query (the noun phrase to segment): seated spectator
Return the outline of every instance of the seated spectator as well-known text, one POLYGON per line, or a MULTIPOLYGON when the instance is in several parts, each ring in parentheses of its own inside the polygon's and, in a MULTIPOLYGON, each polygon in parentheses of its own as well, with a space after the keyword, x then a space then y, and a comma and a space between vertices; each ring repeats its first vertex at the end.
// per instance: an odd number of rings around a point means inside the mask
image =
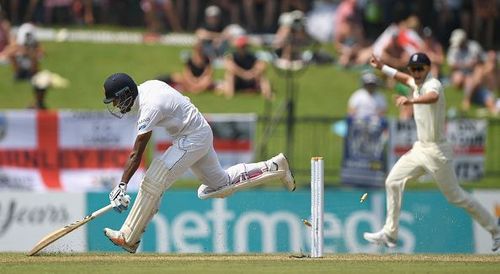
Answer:
POLYGON ((235 92, 243 91, 256 92, 260 92, 264 98, 268 99, 272 98, 271 86, 269 81, 264 74, 267 66, 265 62, 257 59, 255 55, 248 49, 248 38, 245 36, 241 36, 234 41, 235 50, 234 53, 227 55, 224 62, 225 68, 225 80, 222 86, 222 92, 227 98, 231 98, 235 92))
POLYGON ((301 61, 303 58, 302 53, 303 55, 304 50, 314 42, 312 38, 307 33, 305 29, 305 20, 303 12, 297 10, 281 14, 279 18, 279 27, 272 43, 272 46, 279 60, 279 64, 282 64, 285 69, 288 65, 292 65, 294 61, 301 61))
POLYGON ((483 53, 481 46, 476 41, 468 40, 465 31, 461 29, 457 29, 452 32, 450 39, 450 48, 448 49, 447 62, 451 70, 451 84, 457 88, 463 88, 470 89, 472 79, 472 75, 483 53))
POLYGON ((427 54, 431 61, 431 67, 430 72, 433 77, 438 78, 441 76, 441 70, 444 60, 444 53, 442 45, 438 41, 433 35, 432 30, 428 27, 423 28, 423 40, 424 44, 423 47, 423 51, 427 54))
POLYGON ((357 12, 356 0, 343 0, 335 12, 335 26, 334 45, 336 48, 339 55, 338 63, 343 67, 347 67, 351 65, 358 64, 358 57, 363 48, 367 47, 364 37, 362 22, 362 20, 357 12))
POLYGON ((12 42, 12 38, 10 32, 10 22, 5 18, 2 10, 0 10, 0 64, 2 63, 6 63, 8 60, 9 53, 8 52, 9 46, 10 46, 12 42))
POLYGON ((206 55, 212 60, 219 57, 223 56, 228 49, 230 44, 229 38, 230 40, 229 34, 225 31, 225 27, 222 22, 221 17, 221 10, 216 6, 208 6, 205 11, 205 20, 202 26, 196 30, 196 35, 197 39, 201 40, 203 45, 203 50, 206 55))
POLYGON ((10 46, 9 53, 9 59, 13 69, 14 75, 14 79, 19 80, 30 80, 33 75, 39 70, 39 62, 43 54, 43 50, 35 35, 35 28, 31 23, 26 23, 21 25, 17 34, 16 41, 10 46))
MULTIPOLYGON (((400 49, 396 51, 402 51, 409 59, 409 56, 417 51, 420 51, 423 46, 423 42, 422 40, 416 31, 420 24, 418 20, 415 16, 410 16, 405 19, 399 21, 388 26, 382 34, 377 38, 372 47, 374 56, 380 59, 384 51, 389 47, 397 45, 400 49)), ((368 62, 371 56, 365 61, 368 62)), ((399 68, 404 68, 404 64, 403 66, 399 68)))
POLYGON ((197 41, 193 47, 191 55, 186 62, 182 73, 175 73, 172 75, 172 79, 176 86, 180 91, 185 92, 193 93, 197 94, 207 90, 213 89, 214 86, 213 81, 213 71, 211 66, 210 59, 204 54, 201 41, 197 41))
POLYGON ((477 66, 471 78, 471 83, 470 87, 464 90, 464 96, 462 102, 462 109, 466 111, 469 110, 471 103, 482 107, 486 107, 491 115, 497 115, 500 110, 496 105, 495 93, 500 87, 498 78, 500 75, 500 70, 498 67, 496 51, 488 51, 484 58, 485 60, 480 62, 477 66))
POLYGON ((403 47, 398 40, 399 40, 399 32, 394 34, 382 50, 380 57, 380 60, 384 63, 392 67, 400 69, 404 69, 410 56, 410 55, 403 47))
POLYGON ((387 109, 387 103, 384 95, 380 92, 377 89, 379 85, 379 80, 376 75, 370 72, 364 72, 361 77, 362 88, 359 89, 354 92, 349 99, 348 104, 348 112, 349 116, 357 119, 361 119, 373 117, 378 117, 385 116, 387 109))
POLYGON ((183 31, 182 29, 175 5, 174 0, 141 0, 141 9, 143 10, 146 23, 148 30, 153 33, 159 33, 161 28, 163 18, 167 20, 172 31, 177 32, 183 31))

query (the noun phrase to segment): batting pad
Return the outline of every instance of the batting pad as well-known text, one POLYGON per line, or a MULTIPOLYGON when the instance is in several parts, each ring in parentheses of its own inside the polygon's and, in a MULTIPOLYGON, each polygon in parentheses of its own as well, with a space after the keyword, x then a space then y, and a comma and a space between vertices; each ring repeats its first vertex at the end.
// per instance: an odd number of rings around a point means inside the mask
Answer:
POLYGON ((200 199, 217 198, 223 198, 228 196, 235 192, 243 189, 257 186, 265 182, 270 181, 274 179, 280 179, 285 176, 285 170, 277 170, 275 171, 267 171, 259 173, 259 172, 252 174, 252 172, 244 172, 239 175, 230 185, 222 187, 216 190, 212 191, 205 185, 201 185, 198 190, 198 196, 200 199))
POLYGON ((168 169, 163 161, 156 158, 148 169, 142 182, 135 202, 121 229, 125 237, 126 243, 132 245, 138 242, 144 232, 147 225, 154 215, 158 210, 159 204, 165 188, 165 182, 168 175, 168 169))

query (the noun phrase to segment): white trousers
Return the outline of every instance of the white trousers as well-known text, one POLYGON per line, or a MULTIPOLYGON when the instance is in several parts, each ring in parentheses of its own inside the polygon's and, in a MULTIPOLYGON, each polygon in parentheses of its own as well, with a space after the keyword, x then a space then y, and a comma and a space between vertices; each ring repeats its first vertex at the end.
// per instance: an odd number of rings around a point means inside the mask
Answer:
POLYGON ((190 135, 181 137, 175 140, 172 146, 168 148, 166 152, 160 157, 165 163, 169 170, 169 174, 167 180, 163 182, 165 190, 169 188, 176 180, 190 168, 195 175, 206 185, 212 189, 218 189, 223 186, 226 186, 239 179, 240 175, 245 172, 248 173, 252 171, 258 172, 267 170, 267 166, 266 162, 234 165, 225 171, 221 166, 213 146, 213 134, 211 128, 190 135))
POLYGON ((435 144, 437 143, 426 143, 416 142, 411 150, 400 158, 396 163, 390 172, 386 180, 387 208, 387 216, 385 225, 383 229, 385 233, 393 239, 397 239, 397 235, 399 226, 399 219, 403 192, 405 185, 408 180, 416 179, 427 172, 431 174, 441 191, 450 203, 465 209, 480 225, 494 235, 500 233, 500 229, 495 223, 493 216, 469 194, 460 187, 454 171, 451 158, 453 153, 451 145, 447 143, 435 144))

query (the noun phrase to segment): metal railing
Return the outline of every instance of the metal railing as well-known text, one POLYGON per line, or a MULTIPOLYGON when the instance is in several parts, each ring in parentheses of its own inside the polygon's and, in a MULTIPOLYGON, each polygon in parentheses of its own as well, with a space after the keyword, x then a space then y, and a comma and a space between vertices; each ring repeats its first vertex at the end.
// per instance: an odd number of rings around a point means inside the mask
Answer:
MULTIPOLYGON (((310 175, 310 158, 316 156, 323 156, 325 160, 324 168, 325 172, 325 180, 330 182, 339 180, 342 156, 343 154, 343 138, 335 134, 333 130, 333 124, 345 118, 342 117, 296 117, 294 127, 294 143, 292 147, 292 155, 289 160, 296 176, 304 180, 310 175)), ((272 133, 268 136, 263 136, 270 118, 262 116, 258 120, 256 142, 257 140, 257 159, 265 159, 277 153, 286 151, 286 120, 282 119, 275 121, 275 125, 272 133)), ((486 146, 485 165, 485 177, 500 177, 500 120, 491 118, 488 122, 488 134, 486 146)))

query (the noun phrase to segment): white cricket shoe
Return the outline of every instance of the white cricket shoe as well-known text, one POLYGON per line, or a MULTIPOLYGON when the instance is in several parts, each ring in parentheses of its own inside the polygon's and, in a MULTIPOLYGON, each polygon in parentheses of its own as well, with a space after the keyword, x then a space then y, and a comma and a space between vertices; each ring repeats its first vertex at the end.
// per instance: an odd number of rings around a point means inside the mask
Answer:
POLYGON ((271 161, 277 165, 278 170, 282 170, 285 171, 285 176, 280 179, 285 186, 286 186, 289 191, 293 191, 296 189, 296 185, 294 177, 292 171, 290 170, 288 161, 286 157, 283 153, 278 154, 278 155, 271 158, 271 161))
POLYGON ((497 233, 493 238, 492 251, 494 252, 500 249, 500 233, 497 233))
POLYGON ((224 198, 228 196, 229 196, 235 192, 235 190, 227 186, 223 186, 217 189, 213 189, 208 186, 204 184, 201 184, 199 188, 197 193, 199 198, 201 199, 214 198, 224 198))
POLYGON ((364 239, 371 243, 379 245, 384 245, 387 247, 392 248, 396 247, 396 240, 390 237, 382 230, 380 230, 380 231, 372 233, 364 233, 363 235, 364 239))
POLYGON ((138 242, 133 245, 127 244, 123 232, 114 230, 105 227, 104 232, 105 236, 114 244, 121 247, 127 251, 131 253, 135 253, 138 247, 139 243, 140 242, 138 242))

